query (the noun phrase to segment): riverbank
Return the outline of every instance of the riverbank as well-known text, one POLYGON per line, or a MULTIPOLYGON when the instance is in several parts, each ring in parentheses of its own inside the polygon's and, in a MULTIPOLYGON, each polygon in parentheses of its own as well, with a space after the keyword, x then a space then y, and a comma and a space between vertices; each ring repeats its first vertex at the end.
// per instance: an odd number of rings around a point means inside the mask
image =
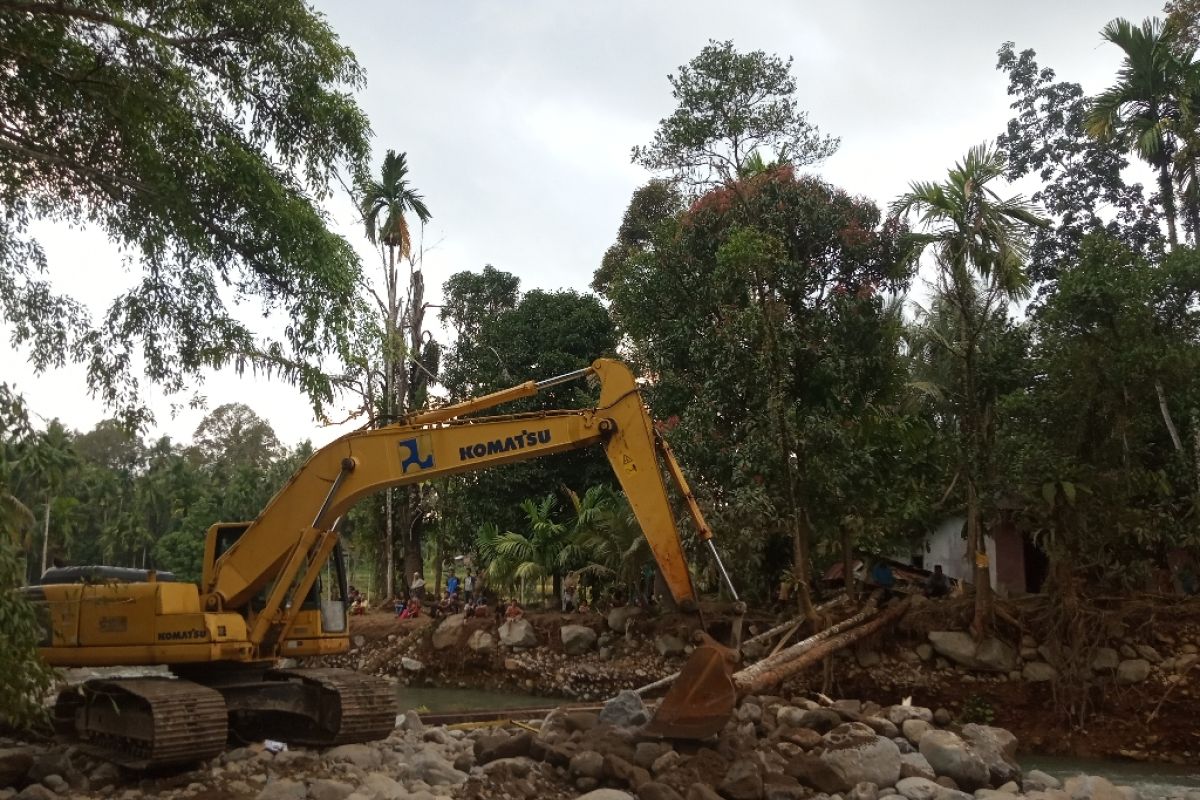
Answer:
MULTIPOLYGON (((881 703, 903 696, 967 722, 990 722, 1014 730, 1026 752, 1184 764, 1200 762, 1200 605, 1173 599, 1138 598, 1112 603, 1093 614, 1096 633, 1072 650, 1046 626, 1052 614, 1034 601, 1008 604, 996 638, 979 647, 963 633, 969 611, 960 600, 919 603, 897 626, 831 658, 829 667, 800 674, 778 690, 785 695, 816 691, 881 703)), ((689 654, 690 619, 678 614, 653 615, 627 607, 601 614, 530 613, 520 624, 497 626, 493 618, 399 621, 380 612, 353 619, 354 651, 332 662, 393 677, 402 685, 513 691, 581 701, 603 700, 623 689, 637 688, 677 670, 689 654)), ((746 621, 750 634, 768 628, 774 620, 761 614, 746 621)))

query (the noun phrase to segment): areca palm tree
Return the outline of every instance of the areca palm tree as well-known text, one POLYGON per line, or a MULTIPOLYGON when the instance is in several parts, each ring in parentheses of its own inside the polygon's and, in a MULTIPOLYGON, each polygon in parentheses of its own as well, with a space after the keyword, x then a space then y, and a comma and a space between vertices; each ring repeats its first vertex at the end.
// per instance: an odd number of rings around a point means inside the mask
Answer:
POLYGON ((1088 133, 1100 140, 1115 142, 1156 168, 1171 247, 1178 246, 1177 213, 1172 166, 1179 144, 1181 106, 1190 90, 1189 81, 1193 80, 1190 53, 1180 54, 1174 46, 1176 31, 1155 18, 1136 25, 1125 19, 1119 18, 1110 22, 1101 32, 1105 40, 1121 48, 1125 56, 1115 84, 1094 99, 1086 123, 1088 133))
POLYGON ((44 515, 41 569, 44 573, 48 566, 51 511, 54 502, 68 475, 78 463, 69 434, 57 419, 50 422, 46 430, 35 435, 24 458, 24 468, 31 480, 37 487, 44 502, 44 515))
POLYGON ((976 599, 974 630, 981 636, 990 612, 990 585, 978 490, 986 457, 987 440, 978 373, 980 352, 993 315, 1010 302, 1028 296, 1029 282, 1025 267, 1028 250, 1026 233, 1030 227, 1047 224, 1023 196, 1002 197, 991 187, 1004 173, 1007 160, 1001 151, 987 144, 973 147, 941 182, 915 182, 892 206, 897 216, 915 214, 921 230, 910 237, 917 253, 931 247, 938 270, 936 301, 953 315, 952 323, 944 328, 952 334, 934 339, 958 365, 959 379, 955 412, 959 445, 959 474, 965 489, 969 554, 974 560, 976 599))
MULTIPOLYGON (((385 255, 386 299, 371 291, 384 321, 382 415, 389 420, 403 414, 408 393, 408 374, 404 357, 405 343, 402 329, 409 328, 414 352, 420 348, 423 281, 415 269, 410 277, 407 304, 401 296, 397 258, 412 260, 412 238, 407 216, 412 213, 423 226, 432 217, 422 197, 409 183, 406 154, 388 149, 379 176, 360 175, 356 181, 359 207, 369 241, 385 255), (402 311, 407 306, 409 319, 402 319, 402 311)), ((388 593, 395 591, 394 548, 395 516, 391 488, 385 492, 386 524, 385 544, 386 560, 385 579, 388 593)), ((403 515, 407 519, 409 509, 417 507, 420 503, 406 502, 403 515)), ((403 530, 408 531, 409 525, 401 525, 403 530)), ((405 493, 420 491, 414 488, 405 493)))

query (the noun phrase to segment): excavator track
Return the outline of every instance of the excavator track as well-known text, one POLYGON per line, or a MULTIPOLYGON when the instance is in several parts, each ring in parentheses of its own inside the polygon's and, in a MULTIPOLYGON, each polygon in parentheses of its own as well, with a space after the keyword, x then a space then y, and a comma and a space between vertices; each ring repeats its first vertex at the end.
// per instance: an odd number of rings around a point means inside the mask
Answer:
POLYGON ((59 693, 54 710, 55 728, 60 737, 74 741, 83 751, 133 769, 143 770, 194 763, 216 756, 225 749, 227 740, 227 712, 223 696, 216 690, 190 681, 167 678, 119 678, 90 681, 59 693))
POLYGON ((394 688, 388 682, 376 677, 336 668, 269 669, 258 682, 237 687, 221 687, 231 713, 230 725, 238 737, 248 740, 272 738, 296 745, 320 747, 385 739, 394 729, 397 710, 394 688))

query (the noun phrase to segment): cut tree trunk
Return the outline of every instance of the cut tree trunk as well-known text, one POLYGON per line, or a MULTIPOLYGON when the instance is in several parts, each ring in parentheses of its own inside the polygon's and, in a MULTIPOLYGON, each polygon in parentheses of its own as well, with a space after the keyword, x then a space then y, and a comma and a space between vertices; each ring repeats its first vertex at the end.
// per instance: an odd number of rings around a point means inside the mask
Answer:
POLYGON ((857 614, 833 626, 811 636, 792 646, 771 655, 745 668, 737 673, 743 681, 751 682, 758 679, 760 675, 770 672, 792 659, 805 653, 821 642, 836 636, 846 630, 862 623, 876 613, 875 606, 868 606, 857 614))
MULTIPOLYGON (((887 609, 871 620, 838 635, 831 635, 811 645, 804 651, 788 660, 781 660, 782 656, 797 649, 800 645, 789 648, 772 659, 773 665, 758 670, 759 664, 736 673, 733 677, 735 687, 740 697, 760 693, 791 676, 819 662, 831 654, 872 634, 898 619, 907 611, 910 602, 906 600, 887 609)), ((830 634, 837 626, 819 635, 830 634)))

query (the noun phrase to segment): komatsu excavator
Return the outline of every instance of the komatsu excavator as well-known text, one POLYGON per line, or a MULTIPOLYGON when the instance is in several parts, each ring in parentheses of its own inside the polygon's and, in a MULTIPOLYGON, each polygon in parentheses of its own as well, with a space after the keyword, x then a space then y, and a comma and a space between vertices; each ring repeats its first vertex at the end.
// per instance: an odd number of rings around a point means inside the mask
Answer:
MULTIPOLYGON (((274 739, 297 744, 319 746, 383 739, 393 729, 396 710, 393 686, 379 678, 333 668, 277 668, 277 660, 344 653, 348 650, 347 581, 339 546, 338 523, 357 501, 380 490, 597 444, 603 447, 647 539, 673 599, 682 610, 699 610, 663 477, 663 467, 679 489, 700 538, 706 542, 736 602, 737 597, 704 520, 669 448, 656 434, 630 370, 618 361, 600 359, 585 369, 442 408, 408 415, 396 424, 350 433, 315 452, 252 522, 215 524, 207 532, 200 586, 150 571, 90 567, 49 570, 39 585, 24 590, 41 608, 47 625, 41 654, 50 665, 66 667, 167 665, 173 676, 95 679, 60 693, 53 712, 58 733, 97 754, 138 769, 206 760, 224 750, 229 739, 274 739), (599 380, 600 396, 596 408, 485 416, 467 416, 587 375, 599 380)), ((715 645, 698 649, 695 668, 684 672, 712 685, 681 693, 689 697, 719 696, 714 707, 732 709, 732 690, 715 645)))

